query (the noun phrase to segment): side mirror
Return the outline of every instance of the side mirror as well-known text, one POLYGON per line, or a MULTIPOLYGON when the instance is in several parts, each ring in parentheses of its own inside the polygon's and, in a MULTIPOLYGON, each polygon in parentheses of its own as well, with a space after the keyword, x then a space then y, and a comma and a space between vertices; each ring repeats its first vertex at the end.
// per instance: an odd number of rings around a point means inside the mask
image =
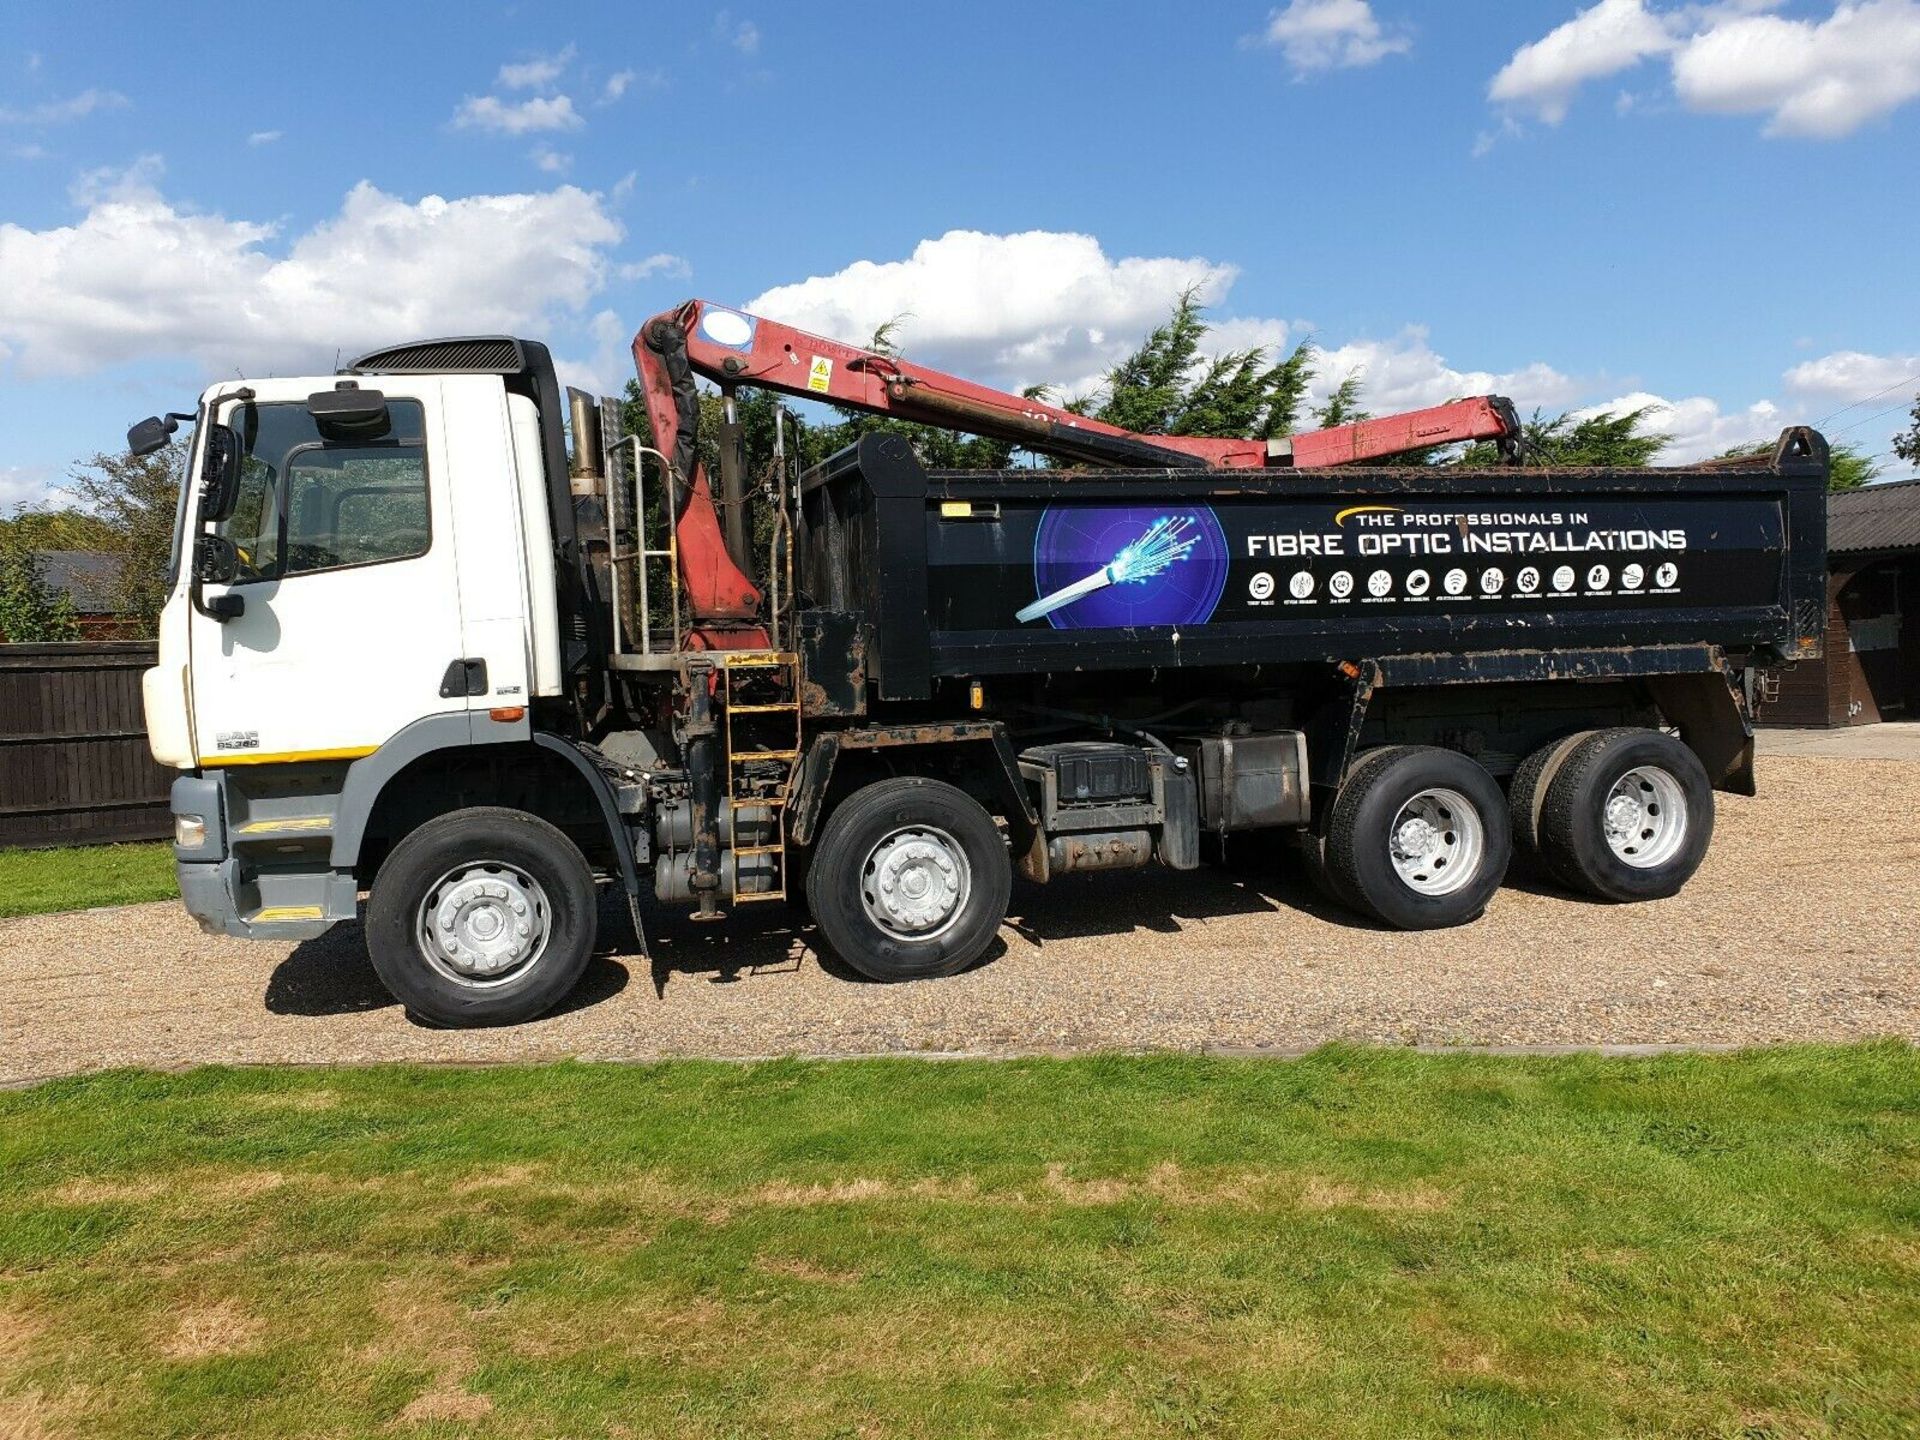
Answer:
POLYGON ((167 446, 177 430, 178 422, 171 417, 165 418, 151 416, 139 421, 127 431, 128 450, 134 455, 142 457, 156 453, 167 446))
POLYGON ((316 392, 309 395, 306 409, 323 434, 346 434, 354 437, 377 438, 387 432, 390 424, 385 396, 381 391, 353 388, 316 392))
POLYGON ((199 536, 195 543, 193 562, 194 578, 203 584, 224 585, 232 583, 239 574, 240 562, 237 548, 232 541, 223 536, 207 533, 199 536))
POLYGON ((200 520, 215 523, 229 519, 238 500, 243 452, 243 445, 238 434, 229 426, 216 425, 208 427, 201 477, 200 520))

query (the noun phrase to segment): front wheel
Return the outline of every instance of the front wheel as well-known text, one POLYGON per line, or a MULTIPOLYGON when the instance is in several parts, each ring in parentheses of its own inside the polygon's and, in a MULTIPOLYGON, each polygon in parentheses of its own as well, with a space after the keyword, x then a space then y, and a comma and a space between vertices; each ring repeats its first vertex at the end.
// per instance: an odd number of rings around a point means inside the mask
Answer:
POLYGON ((1382 751, 1357 763, 1336 797, 1328 824, 1326 863, 1335 887, 1357 907, 1386 925, 1408 930, 1438 929, 1462 924, 1479 916, 1504 877, 1512 854, 1506 801, 1489 773, 1469 757, 1444 749, 1409 746, 1382 751))
POLYGON ((977 960, 995 937, 1011 897, 1011 864, 1007 845, 990 815, 971 797, 949 784, 921 778, 894 778, 870 784, 845 800, 830 816, 811 857, 805 886, 808 904, 823 937, 843 961, 872 980, 890 982, 952 975, 977 960))
POLYGON ((370 958, 382 982, 409 1010, 441 1026, 468 1027, 520 1023, 547 1012, 573 989, 590 958, 598 922, 592 872, 578 848, 557 827, 524 812, 498 807, 473 807, 431 819, 403 839, 378 871, 368 906, 366 932, 370 958))
POLYGON ((1703 862, 1715 824, 1711 786, 1701 762, 1685 744, 1659 730, 1623 727, 1590 735, 1565 760, 1549 786, 1541 815, 1541 852, 1552 872, 1566 885, 1603 899, 1623 902, 1667 897, 1677 893, 1703 862))

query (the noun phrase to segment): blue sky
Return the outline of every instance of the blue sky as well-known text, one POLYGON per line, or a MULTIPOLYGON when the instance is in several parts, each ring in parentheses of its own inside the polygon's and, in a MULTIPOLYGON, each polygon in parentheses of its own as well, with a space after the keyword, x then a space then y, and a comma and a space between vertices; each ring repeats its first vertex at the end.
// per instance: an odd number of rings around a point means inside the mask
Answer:
POLYGON ((0 502, 37 498, 73 458, 116 445, 128 419, 183 404, 214 376, 328 371, 336 354, 418 335, 510 328, 550 339, 570 378, 612 387, 625 378, 625 344, 642 319, 694 293, 856 339, 899 313, 908 354, 988 381, 1086 387, 1192 283, 1209 299, 1224 343, 1321 344, 1324 386, 1358 368, 1373 409, 1402 408, 1488 387, 1549 409, 1656 401, 1680 459, 1808 419, 1882 453, 1919 386, 1920 0, 1412 4, 1403 0, 966 5, 362 4, 251 7, 222 19, 202 6, 11 4, 0 12, 0 502))

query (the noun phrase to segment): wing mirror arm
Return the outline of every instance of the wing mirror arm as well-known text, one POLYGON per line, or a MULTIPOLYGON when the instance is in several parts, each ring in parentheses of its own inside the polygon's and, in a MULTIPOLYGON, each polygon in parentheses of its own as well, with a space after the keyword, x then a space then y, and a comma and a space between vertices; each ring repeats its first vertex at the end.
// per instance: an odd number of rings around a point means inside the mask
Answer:
POLYGON ((190 600, 197 611, 221 624, 245 614, 244 597, 229 592, 207 599, 202 588, 207 584, 230 584, 239 574, 239 558, 237 548, 226 537, 211 533, 203 533, 195 539, 189 583, 190 600))
MULTIPOLYGON (((245 613, 245 600, 240 596, 229 593, 206 599, 202 591, 206 584, 229 585, 239 575, 240 559, 236 545, 226 537, 206 530, 195 538, 191 557, 189 589, 191 603, 200 613, 222 624, 245 613)), ((200 497, 198 519, 202 524, 216 524, 230 518, 238 501, 244 446, 238 434, 228 425, 213 425, 207 431, 204 458, 200 475, 200 497)))

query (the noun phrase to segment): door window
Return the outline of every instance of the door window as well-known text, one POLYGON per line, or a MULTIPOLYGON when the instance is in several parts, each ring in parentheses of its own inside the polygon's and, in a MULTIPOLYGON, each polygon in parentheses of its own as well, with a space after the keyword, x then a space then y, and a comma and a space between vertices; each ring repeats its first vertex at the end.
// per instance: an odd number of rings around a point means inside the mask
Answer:
POLYGON ((423 427, 425 407, 417 400, 393 399, 388 402, 389 425, 385 435, 327 434, 301 404, 247 404, 237 407, 230 421, 242 436, 245 451, 239 496, 232 516, 218 528, 240 550, 242 580, 262 580, 411 558, 429 550, 431 533, 423 427))

